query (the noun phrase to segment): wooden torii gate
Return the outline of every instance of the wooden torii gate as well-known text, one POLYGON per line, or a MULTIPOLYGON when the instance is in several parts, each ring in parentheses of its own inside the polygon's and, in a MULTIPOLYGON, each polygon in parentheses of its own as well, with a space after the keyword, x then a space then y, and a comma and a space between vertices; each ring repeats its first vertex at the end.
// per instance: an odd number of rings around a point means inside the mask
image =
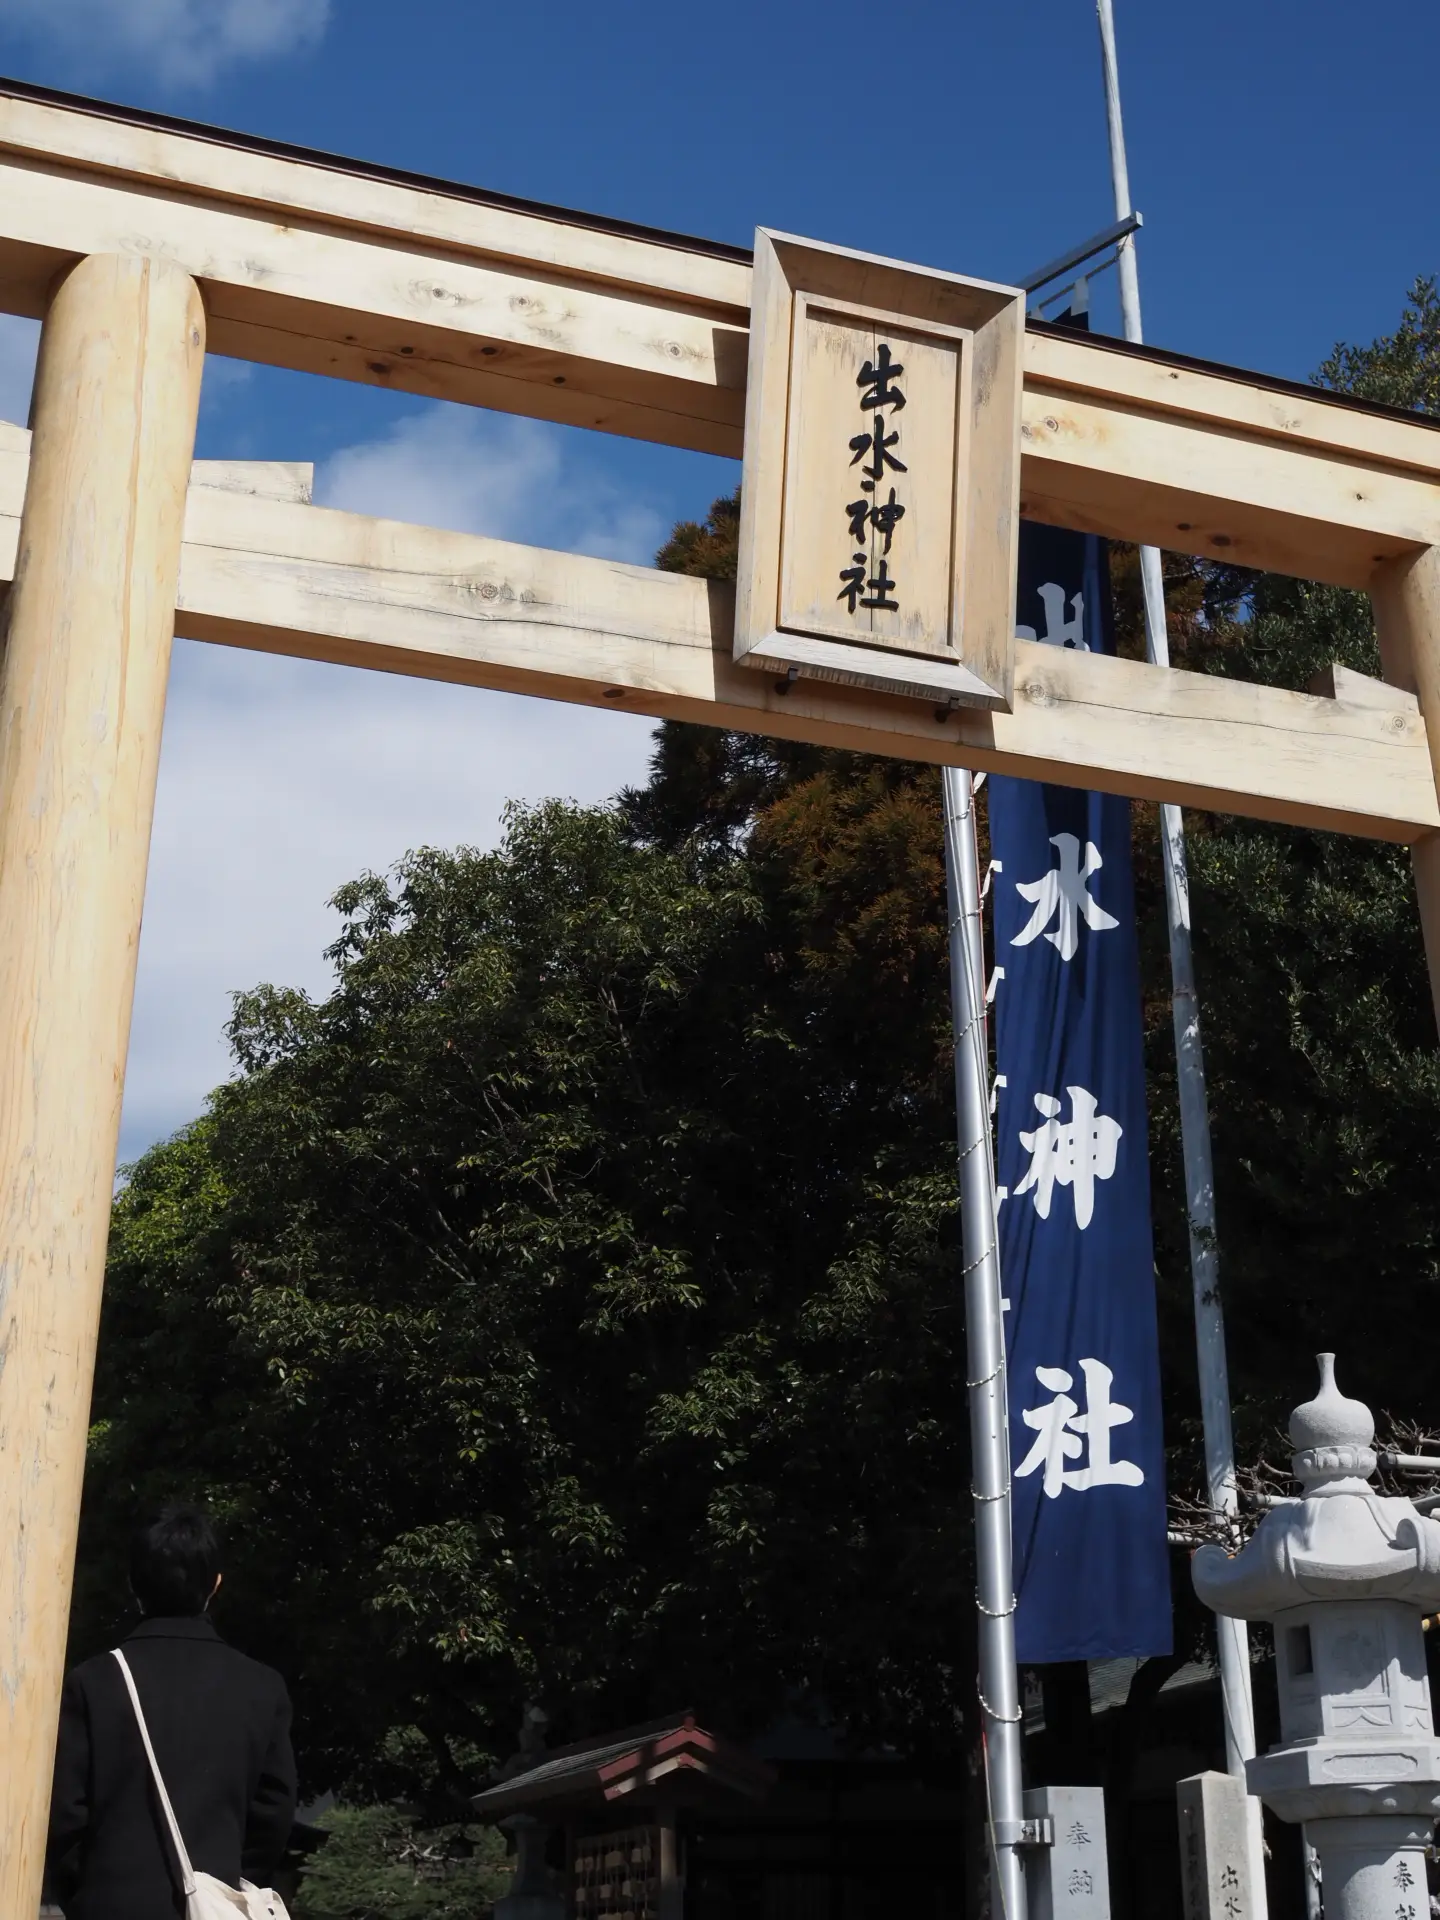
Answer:
POLYGON ((1226 368, 1032 327, 1021 336, 1019 511, 1034 519, 1369 591, 1378 617, 1386 683, 1338 672, 1329 698, 1015 642, 1008 704, 959 707, 736 663, 730 589, 647 569, 316 508, 286 478, 237 494, 191 463, 205 348, 240 358, 727 455, 743 454, 752 275, 748 254, 0 82, 0 310, 44 318, 31 436, 0 437, 0 577, 13 580, 0 679, 0 1689, 0 1920, 31 1920, 36 1909, 134 974, 172 635, 1096 788, 1411 844, 1432 981, 1440 994, 1440 424, 1226 368))

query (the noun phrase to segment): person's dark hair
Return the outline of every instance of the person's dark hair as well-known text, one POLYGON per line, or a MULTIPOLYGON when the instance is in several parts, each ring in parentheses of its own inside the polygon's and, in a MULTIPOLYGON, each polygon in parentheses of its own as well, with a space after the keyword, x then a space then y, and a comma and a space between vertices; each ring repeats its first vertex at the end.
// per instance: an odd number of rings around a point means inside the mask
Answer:
POLYGON ((201 1615, 214 1589, 220 1569, 219 1539, 210 1518, 197 1504, 169 1503, 143 1518, 131 1538, 130 1581, 136 1598, 147 1615, 201 1615))

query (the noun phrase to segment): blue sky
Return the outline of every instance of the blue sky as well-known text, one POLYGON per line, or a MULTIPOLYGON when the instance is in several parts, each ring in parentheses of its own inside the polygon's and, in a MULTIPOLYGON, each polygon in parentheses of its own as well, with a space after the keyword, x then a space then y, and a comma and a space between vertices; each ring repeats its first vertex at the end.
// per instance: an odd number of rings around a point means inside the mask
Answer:
MULTIPOLYGON (((6 0, 0 11, 0 70, 15 77, 637 221, 745 243, 758 223, 989 277, 1017 277, 1112 217, 1091 0, 1009 0, 1009 4, 771 0, 678 9, 643 0, 602 8, 555 0, 505 8, 432 0, 6 0)), ((361 867, 383 867, 416 842, 493 844, 504 799, 558 791, 591 800, 642 774, 649 736, 636 719, 181 645, 167 724, 122 1152, 130 1155, 192 1114, 226 1066, 219 1035, 229 991, 268 976, 323 991, 328 892, 361 867)), ((1335 0, 1211 0, 1205 8, 1115 0, 1133 190, 1146 218, 1140 265, 1147 339, 1210 358, 1303 378, 1338 339, 1367 339, 1394 326, 1408 283, 1440 268, 1440 146, 1433 133, 1440 11, 1417 0, 1361 8, 1335 0)), ((736 477, 730 464, 217 361, 207 375, 201 454, 316 460, 318 495, 337 504, 562 546, 647 559, 673 517, 697 514, 736 477)), ((23 419, 34 328, 0 321, 0 416, 23 419)), ((1098 282, 1096 323, 1114 328, 1113 294, 1098 282)))

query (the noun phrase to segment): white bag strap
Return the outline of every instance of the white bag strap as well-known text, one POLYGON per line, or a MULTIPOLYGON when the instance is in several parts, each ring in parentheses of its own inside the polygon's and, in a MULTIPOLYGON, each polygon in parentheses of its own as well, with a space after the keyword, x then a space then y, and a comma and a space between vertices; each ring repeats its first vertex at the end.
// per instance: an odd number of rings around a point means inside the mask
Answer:
POLYGON ((188 1902, 196 1890, 195 1876, 153 1748, 131 1669, 122 1651, 117 1648, 111 1652, 121 1671, 180 1868, 184 1895, 188 1902))

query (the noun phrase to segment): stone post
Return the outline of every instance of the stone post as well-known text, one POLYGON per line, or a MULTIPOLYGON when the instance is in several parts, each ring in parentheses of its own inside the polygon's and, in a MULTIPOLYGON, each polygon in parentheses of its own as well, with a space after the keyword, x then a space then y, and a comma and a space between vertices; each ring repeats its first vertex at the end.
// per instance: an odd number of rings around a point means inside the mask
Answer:
POLYGON ((566 1920, 568 1906, 545 1859, 549 1829, 536 1817, 522 1812, 511 1815, 499 1824, 514 1835, 517 1850, 516 1867, 511 1889, 494 1904, 495 1920, 566 1920))
POLYGON ((1100 1787, 1050 1786, 1027 1790, 1022 1801, 1027 1824, 1033 1823, 1037 1841, 1027 1848, 1026 1871, 1029 1920, 1111 1920, 1104 1795, 1100 1787))
POLYGON ((1253 1804, 1243 1781, 1232 1774, 1208 1771, 1179 1780, 1177 1791, 1185 1920, 1254 1920, 1254 1915, 1265 1910, 1253 1882, 1250 1810, 1253 1804))
POLYGON ((1326 1920, 1428 1920, 1424 1850, 1440 1809, 1440 1744, 1435 1738, 1423 1643, 1422 1616, 1440 1608, 1440 1523, 1418 1514, 1408 1498, 1380 1496, 1368 1485, 1377 1467, 1370 1410, 1337 1390, 1332 1355, 1323 1354, 1319 1393, 1291 1415, 1292 1467, 1303 1494, 1268 1510, 1251 1540, 1233 1558, 1215 1545, 1198 1550, 1191 1567, 1200 1600, 1227 1617, 1269 1621, 1274 1628, 1282 1737, 1279 1744, 1247 1765, 1247 1787, 1283 1820, 1303 1824, 1319 1858, 1326 1920))

